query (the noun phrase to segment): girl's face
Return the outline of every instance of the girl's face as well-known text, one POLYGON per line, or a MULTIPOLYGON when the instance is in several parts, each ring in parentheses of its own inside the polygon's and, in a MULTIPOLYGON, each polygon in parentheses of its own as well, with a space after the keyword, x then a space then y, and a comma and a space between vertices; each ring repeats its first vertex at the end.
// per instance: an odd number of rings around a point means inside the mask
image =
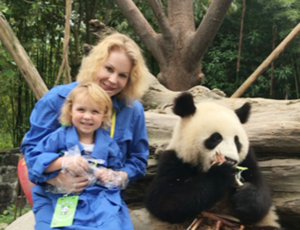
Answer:
POLYGON ((132 68, 132 61, 128 56, 123 49, 113 49, 110 53, 107 59, 102 66, 101 66, 96 74, 96 81, 108 94, 111 97, 121 92, 125 87, 129 79, 132 68))
POLYGON ((74 99, 70 114, 72 118, 72 123, 77 129, 78 134, 79 136, 79 140, 84 143, 89 142, 93 143, 94 139, 94 133, 101 125, 103 121, 104 113, 105 112, 101 111, 96 105, 87 100, 84 94, 78 94, 74 99))

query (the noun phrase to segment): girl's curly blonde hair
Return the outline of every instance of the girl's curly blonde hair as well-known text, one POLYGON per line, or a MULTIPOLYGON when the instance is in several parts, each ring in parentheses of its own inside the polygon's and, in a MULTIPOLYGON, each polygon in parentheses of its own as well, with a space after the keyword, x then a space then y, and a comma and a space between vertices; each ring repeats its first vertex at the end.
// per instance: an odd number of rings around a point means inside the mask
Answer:
POLYGON ((83 61, 78 75, 77 76, 77 81, 81 83, 83 82, 96 81, 96 74, 99 70, 100 66, 104 64, 113 49, 123 49, 128 56, 131 60, 133 65, 127 85, 125 87, 117 96, 121 99, 125 98, 126 102, 129 103, 135 99, 139 99, 144 93, 148 88, 148 76, 149 72, 144 60, 143 56, 139 47, 134 41, 125 35, 118 33, 114 33, 106 37, 93 48, 90 53, 83 61))
POLYGON ((59 118, 60 123, 67 126, 72 126, 72 117, 70 113, 75 100, 79 96, 84 99, 95 105, 100 111, 104 112, 103 120, 101 126, 101 127, 106 128, 110 126, 111 117, 112 109, 112 103, 111 99, 107 93, 97 84, 92 82, 88 82, 86 83, 80 84, 73 89, 68 96, 61 110, 61 114, 59 118))

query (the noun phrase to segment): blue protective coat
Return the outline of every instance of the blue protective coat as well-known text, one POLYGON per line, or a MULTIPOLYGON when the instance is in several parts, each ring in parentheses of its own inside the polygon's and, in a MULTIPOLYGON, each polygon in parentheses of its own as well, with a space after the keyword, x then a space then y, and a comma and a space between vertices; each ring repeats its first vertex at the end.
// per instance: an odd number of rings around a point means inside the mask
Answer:
MULTIPOLYGON (((51 229, 50 225, 55 206, 58 198, 64 194, 54 194, 46 191, 44 182, 49 178, 51 174, 55 175, 58 171, 50 173, 43 173, 56 158, 61 157, 61 153, 69 150, 73 147, 77 145, 81 153, 85 153, 79 141, 79 139, 75 126, 70 127, 61 127, 54 132, 42 139, 35 148, 31 151, 30 156, 25 157, 27 163, 29 167, 29 177, 36 185, 32 188, 33 206, 33 211, 35 214, 36 222, 35 229, 51 229)), ((121 198, 120 190, 117 188, 108 189, 98 185, 94 185, 87 188, 79 194, 79 200, 72 226, 68 226, 62 229, 133 229, 126 203, 121 198)), ((121 157, 121 153, 117 144, 109 135, 106 130, 99 128, 95 134, 95 146, 93 151, 90 156, 97 159, 101 159, 105 161, 103 166, 117 170, 122 167, 121 157)))
MULTIPOLYGON (((128 174, 129 180, 129 184, 145 175, 146 168, 149 151, 148 141, 143 107, 141 103, 135 100, 131 105, 126 105, 124 100, 119 100, 115 97, 112 97, 113 106, 116 110, 116 122, 114 135, 114 139, 117 143, 121 151, 120 162, 124 164, 119 170, 124 171, 128 174)), ((35 147, 44 137, 58 129, 60 126, 58 119, 62 105, 71 90, 78 85, 77 81, 66 85, 60 85, 53 88, 42 97, 36 104, 30 117, 30 129, 25 136, 20 150, 24 153, 27 165, 29 170, 30 178, 34 183, 34 177, 35 165, 29 162, 29 159, 33 156, 32 152, 35 147)), ((43 213, 41 211, 35 215, 36 220, 38 220, 46 214, 49 215, 49 213, 43 213)), ((58 172, 54 172, 47 175, 43 180, 54 178, 58 172)), ((51 201, 42 205, 51 207, 51 201)), ((94 215, 90 211, 86 210, 86 215, 94 215)), ((39 197, 36 197, 33 203, 38 202, 39 197)), ((115 222, 112 221, 108 221, 107 225, 115 222)), ((90 190, 94 187, 89 187, 86 191, 90 190)), ((123 202, 120 197, 119 204, 123 202)), ((105 229, 112 229, 110 228, 102 228, 105 229)), ((96 222, 104 220, 97 220, 96 222)))

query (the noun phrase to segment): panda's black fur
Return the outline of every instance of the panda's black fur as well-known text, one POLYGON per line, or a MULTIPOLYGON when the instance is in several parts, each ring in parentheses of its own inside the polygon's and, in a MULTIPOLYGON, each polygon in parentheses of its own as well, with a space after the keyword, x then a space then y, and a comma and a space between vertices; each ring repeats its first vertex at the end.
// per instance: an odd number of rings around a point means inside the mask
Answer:
MULTIPOLYGON (((209 211, 214 210, 216 204, 224 200, 229 204, 231 210, 230 214, 240 219, 241 223, 254 225, 264 219, 267 214, 271 212, 272 202, 269 188, 260 170, 254 153, 250 147, 241 162, 236 162, 228 160, 221 164, 212 164, 208 170, 203 169, 202 165, 197 163, 184 161, 179 155, 177 149, 172 149, 172 147, 160 153, 156 176, 148 188, 145 199, 145 205, 149 212, 160 221, 172 223, 172 224, 192 220, 203 211, 209 211), (237 188, 235 185, 235 177, 236 171, 235 162, 240 166, 249 168, 242 173, 243 182, 243 186, 237 188)), ((174 113, 189 122, 197 112, 197 108, 194 104, 192 95, 188 93, 183 93, 175 100, 173 109, 174 113)), ((213 149, 222 141, 222 137, 218 132, 214 132, 205 141, 204 146, 208 149, 213 149)), ((241 108, 235 111, 240 123, 245 123, 248 119, 251 107, 249 103, 245 103, 241 108)), ((234 143, 238 152, 238 154, 246 143, 240 143, 239 136, 234 136, 234 143)), ((267 220, 266 224, 269 224, 267 220)))

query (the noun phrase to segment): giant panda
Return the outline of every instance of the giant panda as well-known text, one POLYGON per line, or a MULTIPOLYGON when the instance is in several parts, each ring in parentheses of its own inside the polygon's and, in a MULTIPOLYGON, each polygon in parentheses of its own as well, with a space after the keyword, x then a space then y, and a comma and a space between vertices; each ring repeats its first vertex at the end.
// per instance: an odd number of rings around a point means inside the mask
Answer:
POLYGON ((250 113, 251 105, 247 102, 240 108, 234 111, 220 104, 210 101, 202 102, 195 105, 191 94, 186 92, 175 98, 173 112, 181 118, 175 128, 170 142, 167 148, 160 153, 156 175, 146 191, 145 200, 145 206, 151 215, 152 229, 158 230, 175 229, 186 229, 195 218, 203 212, 216 213, 234 217, 247 229, 281 229, 279 224, 277 215, 271 199, 270 190, 261 172, 253 151, 250 146, 248 137, 242 125, 247 121, 250 113), (239 172, 240 168, 245 170, 239 172))

